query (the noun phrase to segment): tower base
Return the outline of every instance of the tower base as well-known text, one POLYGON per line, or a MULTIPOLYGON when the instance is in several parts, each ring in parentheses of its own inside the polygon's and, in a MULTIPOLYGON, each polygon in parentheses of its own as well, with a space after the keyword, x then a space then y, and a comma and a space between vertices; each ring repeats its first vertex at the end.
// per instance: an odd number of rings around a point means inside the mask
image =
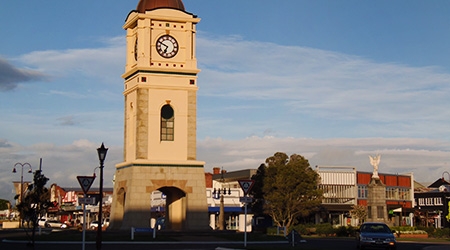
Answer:
POLYGON ((110 219, 110 229, 115 230, 129 230, 133 227, 137 228, 142 227, 147 228, 151 227, 151 220, 163 216, 165 217, 165 223, 164 228, 170 230, 209 230, 208 208, 206 198, 206 189, 204 169, 204 162, 194 161, 188 161, 183 163, 153 163, 149 162, 129 163, 123 163, 116 165, 116 170, 110 219), (164 194, 165 200, 165 204, 152 204, 152 192, 159 190, 164 194), (152 206, 157 205, 159 211, 152 210, 152 206))

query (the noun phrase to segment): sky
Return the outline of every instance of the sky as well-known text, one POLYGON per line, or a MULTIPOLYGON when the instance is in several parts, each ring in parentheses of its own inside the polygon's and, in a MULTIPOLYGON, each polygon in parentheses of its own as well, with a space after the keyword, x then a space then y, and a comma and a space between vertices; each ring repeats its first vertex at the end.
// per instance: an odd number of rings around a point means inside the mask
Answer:
MULTIPOLYGON (((186 10, 202 19, 197 27, 197 56, 200 72, 198 76, 197 159, 205 162, 205 172, 211 172, 214 166, 230 171, 257 167, 276 152, 305 155, 311 166, 350 166, 360 171, 373 171, 368 155, 381 154, 379 172, 397 174, 413 173, 415 180, 428 184, 442 177, 450 179, 450 58, 450 2, 443 0, 428 1, 410 0, 388 1, 318 0, 312 1, 294 0, 232 0, 222 1, 200 0, 183 0, 186 10)), ((111 187, 116 164, 123 161, 123 78, 125 59, 125 31, 122 27, 129 12, 136 8, 139 0, 105 1, 16 0, 0 2, 0 160, 0 198, 11 200, 14 196, 12 181, 20 181, 20 169, 14 175, 11 171, 15 163, 30 163, 35 171, 40 166, 50 182, 65 187, 80 187, 75 176, 92 175, 99 163, 96 150, 103 141, 109 150, 105 162, 105 187, 111 187)), ((33 176, 24 171, 24 180, 29 181, 33 176)))

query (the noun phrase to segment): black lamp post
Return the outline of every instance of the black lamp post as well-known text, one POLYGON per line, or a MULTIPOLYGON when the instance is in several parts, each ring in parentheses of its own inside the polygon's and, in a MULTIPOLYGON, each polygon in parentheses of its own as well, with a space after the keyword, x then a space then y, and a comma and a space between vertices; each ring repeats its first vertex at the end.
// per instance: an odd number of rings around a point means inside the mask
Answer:
POLYGON ((104 144, 102 143, 101 147, 97 149, 97 150, 100 163, 99 169, 100 167, 100 175, 99 200, 100 198, 99 205, 98 224, 97 231, 97 235, 96 244, 97 250, 100 250, 102 245, 102 210, 103 190, 103 174, 104 160, 105 160, 108 149, 109 148, 105 148, 104 144))
MULTIPOLYGON (((19 198, 20 198, 19 202, 22 203, 23 197, 23 192, 24 194, 23 187, 23 170, 24 166, 28 166, 29 168, 28 173, 32 173, 32 168, 30 164, 28 163, 16 163, 13 168, 12 173, 16 173, 16 166, 20 166, 21 168, 21 175, 20 190, 20 194, 19 198)), ((20 219, 19 225, 21 226, 21 221, 20 219)), ((17 207, 17 204, 16 205, 17 207)))
POLYGON ((16 166, 21 166, 21 177, 20 194, 20 198, 19 202, 22 202, 23 190, 23 170, 24 166, 28 166, 29 168, 28 173, 32 173, 32 169, 30 164, 28 163, 16 163, 12 171, 14 173, 18 172, 16 170, 16 166))
MULTIPOLYGON (((227 192, 226 188, 220 189, 219 187, 218 189, 214 188, 213 193, 213 195, 217 195, 220 197, 220 201, 219 220, 219 230, 224 230, 225 228, 224 222, 225 222, 224 203, 224 196, 225 194, 226 196, 227 192)), ((228 195, 231 195, 231 190, 229 187, 228 190, 228 195)))
MULTIPOLYGON (((224 195, 226 195, 227 193, 227 191, 225 187, 223 188, 214 188, 213 193, 213 195, 220 197, 220 201, 219 220, 218 222, 219 226, 219 230, 224 230, 225 228, 224 222, 225 222, 224 203, 224 195)), ((224 178, 224 174, 225 172, 222 167, 221 176, 221 181, 223 187, 225 181, 224 178)), ((231 195, 231 190, 229 187, 228 190, 228 195, 231 195)))

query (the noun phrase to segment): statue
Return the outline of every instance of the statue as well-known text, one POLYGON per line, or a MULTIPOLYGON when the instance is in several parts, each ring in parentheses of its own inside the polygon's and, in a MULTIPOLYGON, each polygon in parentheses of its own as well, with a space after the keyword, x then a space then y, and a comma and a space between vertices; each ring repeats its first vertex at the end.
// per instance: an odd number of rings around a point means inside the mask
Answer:
POLYGON ((372 177, 373 178, 379 179, 378 172, 378 166, 380 162, 381 155, 377 154, 377 155, 373 157, 369 155, 370 160, 370 164, 372 165, 374 169, 372 177))

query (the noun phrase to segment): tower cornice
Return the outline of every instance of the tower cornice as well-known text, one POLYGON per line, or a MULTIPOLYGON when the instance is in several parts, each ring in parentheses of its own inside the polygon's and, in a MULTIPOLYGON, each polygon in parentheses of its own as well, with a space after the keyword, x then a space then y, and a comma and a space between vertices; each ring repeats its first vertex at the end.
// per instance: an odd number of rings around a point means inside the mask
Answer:
POLYGON ((150 68, 146 69, 138 69, 132 70, 123 74, 122 77, 123 79, 127 80, 133 77, 138 74, 148 74, 171 75, 192 76, 197 76, 197 75, 200 71, 199 69, 195 70, 186 70, 180 69, 176 71, 172 69, 157 69, 150 68))

